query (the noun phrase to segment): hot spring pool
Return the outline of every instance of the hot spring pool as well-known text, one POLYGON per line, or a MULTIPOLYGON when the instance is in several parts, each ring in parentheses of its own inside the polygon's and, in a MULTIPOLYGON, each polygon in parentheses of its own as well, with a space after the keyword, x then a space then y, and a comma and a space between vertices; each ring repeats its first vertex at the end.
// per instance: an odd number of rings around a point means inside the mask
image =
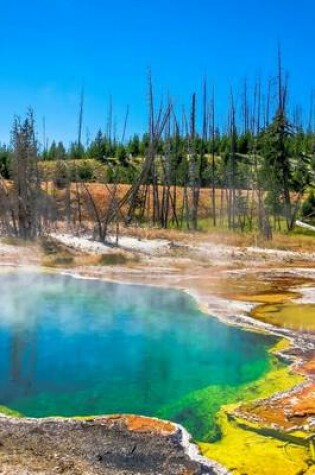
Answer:
POLYGON ((0 315, 0 404, 32 417, 90 415, 114 413, 133 413, 168 418, 185 424, 198 439, 210 434, 218 406, 229 401, 242 385, 260 378, 269 370, 271 361, 267 351, 275 344, 275 338, 243 331, 224 324, 200 312, 192 298, 179 291, 150 287, 107 283, 95 280, 78 279, 68 276, 30 272, 8 272, 0 275, 1 296, 0 315))

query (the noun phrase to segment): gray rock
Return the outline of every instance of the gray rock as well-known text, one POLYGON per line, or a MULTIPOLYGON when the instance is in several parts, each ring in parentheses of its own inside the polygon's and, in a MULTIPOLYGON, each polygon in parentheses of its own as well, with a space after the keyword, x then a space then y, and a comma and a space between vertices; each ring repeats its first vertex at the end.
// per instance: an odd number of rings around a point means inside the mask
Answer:
POLYGON ((86 420, 53 418, 45 419, 19 419, 2 416, 0 420, 0 475, 39 475, 44 474, 55 475, 59 474, 70 475, 173 475, 212 475, 224 472, 197 456, 195 460, 189 453, 195 452, 187 449, 187 437, 182 428, 170 424, 166 425, 167 431, 155 419, 139 418, 132 419, 136 424, 128 424, 129 416, 92 418, 86 420), (153 421, 139 428, 136 423, 140 421, 153 421))

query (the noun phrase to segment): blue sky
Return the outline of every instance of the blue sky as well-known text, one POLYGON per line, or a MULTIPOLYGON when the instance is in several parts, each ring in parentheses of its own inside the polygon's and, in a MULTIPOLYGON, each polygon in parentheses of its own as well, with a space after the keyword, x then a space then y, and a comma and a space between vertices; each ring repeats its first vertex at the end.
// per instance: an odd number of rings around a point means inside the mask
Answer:
POLYGON ((146 0, 28 0, 0 0, 1 35, 0 48, 0 140, 8 140, 10 128, 14 114, 22 115, 30 105, 34 108, 40 140, 42 136, 42 116, 46 117, 47 134, 50 138, 62 139, 67 143, 76 137, 79 96, 82 82, 85 88, 84 134, 87 128, 92 138, 99 127, 105 127, 108 102, 111 95, 119 127, 127 105, 131 106, 127 135, 146 126, 146 71, 151 68, 156 89, 159 94, 171 94, 179 107, 193 91, 200 91, 203 75, 207 76, 209 83, 215 85, 220 110, 224 111, 230 87, 240 88, 245 76, 253 80, 259 75, 265 77, 274 74, 278 42, 282 45, 284 66, 289 72, 292 98, 306 106, 311 91, 315 86, 314 34, 315 6, 313 0, 263 0, 259 1, 239 0, 193 0, 146 0))

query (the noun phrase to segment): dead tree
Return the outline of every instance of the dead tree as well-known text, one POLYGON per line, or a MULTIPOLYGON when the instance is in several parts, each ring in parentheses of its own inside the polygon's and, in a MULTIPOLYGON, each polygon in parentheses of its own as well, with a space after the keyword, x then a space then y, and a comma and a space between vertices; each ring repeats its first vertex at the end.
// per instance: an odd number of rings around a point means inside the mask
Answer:
POLYGON ((137 178, 127 192, 119 202, 118 207, 120 209, 127 204, 128 208, 125 220, 127 224, 131 223, 135 218, 140 205, 140 214, 141 216, 146 208, 147 201, 150 197, 150 185, 152 182, 152 223, 157 224, 160 220, 160 208, 158 184, 157 153, 160 141, 171 112, 171 105, 168 103, 165 109, 162 103, 155 115, 154 105, 153 88, 150 74, 149 76, 149 141, 148 147, 146 151, 142 168, 137 178))
POLYGON ((216 197, 215 174, 215 121, 215 93, 213 88, 213 91, 211 105, 211 119, 212 123, 211 128, 211 134, 212 140, 211 149, 212 163, 211 161, 212 189, 212 209, 213 221, 213 225, 216 226, 216 197))
MULTIPOLYGON (((79 176, 77 162, 77 155, 74 158, 74 171, 75 189, 75 193, 76 213, 73 213, 73 222, 74 228, 81 234, 82 228, 82 189, 79 176)), ((84 88, 82 87, 80 98, 79 110, 78 125, 77 151, 77 154, 81 155, 82 145, 82 130, 83 124, 84 102, 84 88)))
POLYGON ((189 171, 189 191, 190 197, 189 210, 190 208, 189 218, 192 224, 193 229, 196 230, 197 228, 198 216, 198 210, 200 191, 200 177, 198 173, 197 163, 196 142, 195 144, 196 136, 196 96, 195 92, 192 96, 191 103, 190 126, 188 142, 188 149, 189 171))

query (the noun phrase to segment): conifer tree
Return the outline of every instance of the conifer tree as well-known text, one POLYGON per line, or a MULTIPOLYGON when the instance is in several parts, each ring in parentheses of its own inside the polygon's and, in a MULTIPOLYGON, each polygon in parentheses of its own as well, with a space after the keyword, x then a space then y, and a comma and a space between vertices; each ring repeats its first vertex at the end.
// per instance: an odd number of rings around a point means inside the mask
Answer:
POLYGON ((13 147, 12 162, 12 170, 13 188, 17 229, 17 234, 24 239, 33 239, 41 232, 40 209, 40 202, 41 188, 38 164, 38 145, 35 136, 33 111, 30 109, 24 121, 19 118, 15 119, 12 132, 12 143, 13 147))

